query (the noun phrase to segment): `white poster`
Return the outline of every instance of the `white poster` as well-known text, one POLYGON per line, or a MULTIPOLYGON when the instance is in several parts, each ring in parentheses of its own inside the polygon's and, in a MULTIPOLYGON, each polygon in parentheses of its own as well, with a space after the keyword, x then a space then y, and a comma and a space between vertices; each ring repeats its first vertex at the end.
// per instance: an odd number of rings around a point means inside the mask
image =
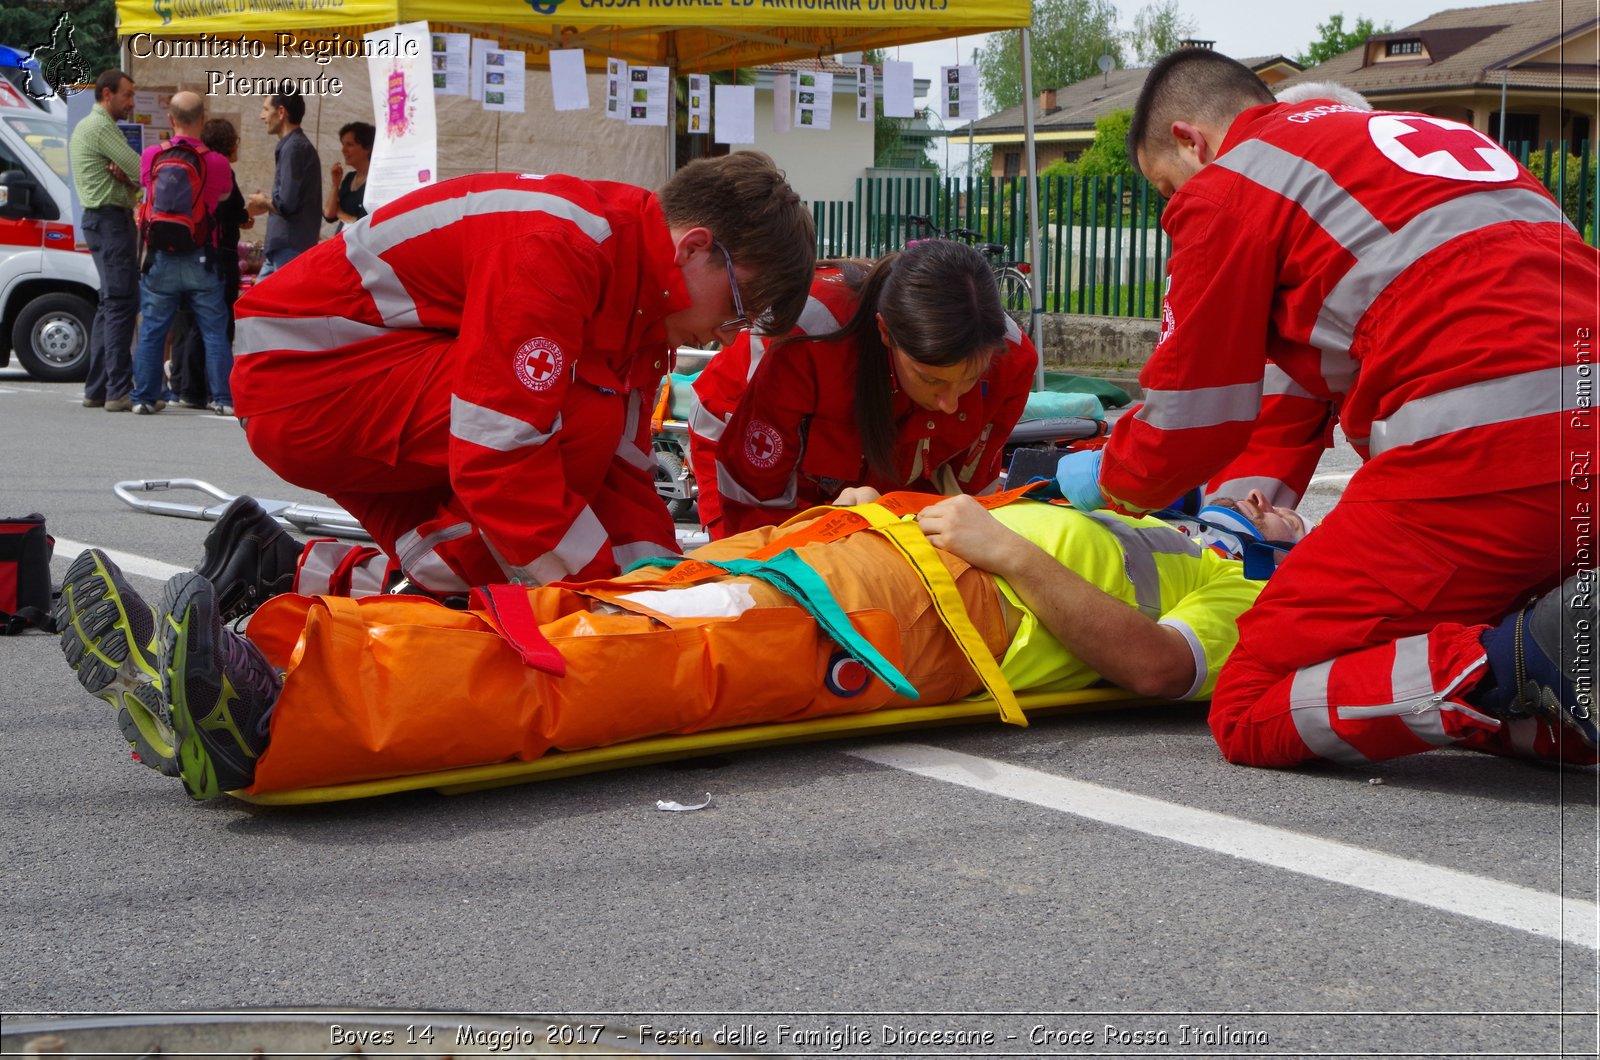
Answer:
POLYGON ((612 57, 607 60, 607 74, 605 116, 610 119, 625 120, 627 116, 626 97, 626 86, 628 78, 628 65, 625 61, 612 57))
POLYGON ((368 60, 376 133, 363 199, 369 214, 379 207, 417 188, 433 183, 437 176, 437 132, 428 23, 420 21, 375 31, 364 36, 371 54, 368 60), (385 46, 390 40, 399 43, 398 47, 385 46))
POLYGON ((432 33, 431 38, 431 58, 434 92, 439 95, 465 96, 469 95, 469 84, 471 61, 471 36, 465 33, 432 33))
POLYGON ((668 95, 671 87, 668 66, 629 66, 626 87, 627 120, 629 124, 665 127, 667 121, 668 95))
POLYGON ((549 51, 549 62, 554 110, 559 111, 587 110, 589 106, 588 81, 583 49, 565 49, 549 51))
POLYGON ((498 48, 498 43, 489 39, 475 38, 471 41, 471 51, 469 65, 469 97, 477 101, 482 99, 483 76, 485 67, 485 56, 489 50, 498 48))
POLYGON ((788 74, 778 74, 773 76, 773 130, 779 133, 789 133, 792 128, 792 100, 790 78, 788 74))
POLYGON ((856 72, 856 83, 855 104, 857 121, 870 122, 874 120, 874 72, 872 66, 858 66, 856 72))
POLYGON ((824 130, 830 129, 833 97, 833 74, 829 72, 819 72, 803 71, 796 74, 795 111, 794 122, 797 128, 824 130))
POLYGON ((914 100, 914 80, 913 63, 907 62, 885 61, 882 65, 883 89, 883 112, 885 117, 913 117, 915 113, 914 100))
POLYGON ((978 104, 978 75, 976 65, 941 66, 938 90, 940 119, 955 119, 974 120, 979 117, 978 104))
POLYGON ((755 86, 717 85, 714 90, 714 142, 726 144, 753 144, 755 140, 755 86))
POLYGON ((524 111, 525 69, 525 52, 491 48, 485 52, 482 91, 483 108, 487 111, 510 112, 520 113, 524 111))
POLYGON ((688 80, 687 131, 693 135, 702 135, 709 134, 711 126, 711 80, 708 74, 690 74, 688 80))

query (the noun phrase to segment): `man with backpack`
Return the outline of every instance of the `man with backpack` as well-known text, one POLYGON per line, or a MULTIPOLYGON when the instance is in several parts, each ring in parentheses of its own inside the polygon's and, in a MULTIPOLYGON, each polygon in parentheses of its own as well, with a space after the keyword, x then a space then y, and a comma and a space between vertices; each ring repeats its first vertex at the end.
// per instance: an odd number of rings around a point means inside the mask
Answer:
POLYGON ((229 317, 215 243, 215 218, 220 203, 233 189, 231 166, 225 156, 209 150, 200 139, 205 117, 204 102, 198 94, 186 91, 173 94, 168 108, 174 132, 171 139, 145 149, 141 161, 141 182, 145 192, 139 215, 144 261, 140 306, 142 318, 134 358, 133 412, 150 415, 164 409, 162 368, 164 348, 178 308, 187 304, 203 340, 212 410, 220 415, 233 415, 229 381, 232 357, 227 332, 229 317))

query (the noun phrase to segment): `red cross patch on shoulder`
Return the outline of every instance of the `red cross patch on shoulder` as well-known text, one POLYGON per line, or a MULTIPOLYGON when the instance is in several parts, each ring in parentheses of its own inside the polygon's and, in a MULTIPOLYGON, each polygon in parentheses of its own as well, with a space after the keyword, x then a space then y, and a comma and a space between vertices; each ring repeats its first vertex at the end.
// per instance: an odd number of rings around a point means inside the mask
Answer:
POLYGON ((1484 182, 1505 182, 1515 179, 1518 173, 1517 163, 1490 138, 1466 125, 1445 119, 1416 115, 1376 114, 1369 120, 1368 129, 1374 145, 1391 161, 1410 172, 1461 181, 1484 182))
POLYGON ((776 429, 767 423, 757 420, 751 422, 744 440, 745 456, 752 466, 765 470, 773 467, 777 462, 783 450, 783 439, 776 429))
POLYGON ((542 392, 550 388, 560 377, 565 361, 561 348, 553 341, 546 338, 536 337, 523 343, 514 354, 513 365, 518 379, 529 391, 542 392))

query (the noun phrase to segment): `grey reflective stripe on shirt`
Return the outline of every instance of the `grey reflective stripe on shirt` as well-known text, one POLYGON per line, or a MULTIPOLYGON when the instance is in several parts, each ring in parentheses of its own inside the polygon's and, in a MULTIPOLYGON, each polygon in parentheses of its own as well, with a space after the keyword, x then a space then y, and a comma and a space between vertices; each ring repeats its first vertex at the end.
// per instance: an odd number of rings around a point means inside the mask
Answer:
POLYGON ((325 351, 394 333, 391 328, 366 324, 340 317, 288 317, 244 316, 236 319, 233 352, 235 357, 261 352, 282 350, 305 351, 325 351))
POLYGON ((1014 344, 1020 343, 1023 334, 1020 327, 1014 319, 1007 313, 1005 316, 1005 337, 1009 343, 1014 344))
POLYGON ((797 325, 807 336, 829 334, 840 329, 842 325, 824 303, 814 296, 809 296, 806 303, 797 321, 797 325))
POLYGON ((750 359, 747 371, 747 382, 752 379, 765 353, 766 348, 764 338, 759 334, 752 332, 750 336, 750 359))
POLYGON ((1577 364, 1563 367, 1552 367, 1472 384, 1410 400, 1393 413, 1372 423, 1368 447, 1373 458, 1388 450, 1432 439, 1461 430, 1509 422, 1563 411, 1564 396, 1577 392, 1581 368, 1577 364))
POLYGON ((746 506, 757 507, 790 508, 794 506, 797 494, 797 477, 793 473, 789 476, 784 493, 774 499, 762 499, 755 496, 745 489, 733 476, 720 461, 717 461, 717 492, 723 498, 746 506))
POLYGON ((1265 367, 1262 384, 1262 392, 1264 396, 1271 395, 1291 396, 1309 398, 1314 397, 1311 393, 1295 381, 1277 364, 1269 362, 1265 367))
POLYGON ((720 441, 726 427, 726 420, 715 415, 705 408, 695 391, 690 387, 690 404, 688 422, 691 433, 712 442, 720 441))
POLYGON ((612 234, 606 218, 586 211, 561 196, 545 192, 510 188, 497 188, 468 192, 389 216, 378 222, 352 226, 343 233, 347 260, 360 276, 363 285, 385 323, 392 327, 421 327, 415 301, 382 254, 407 241, 458 222, 467 216, 500 213, 545 213, 568 220, 599 244, 612 234))
POLYGON ((506 452, 543 445, 561 429, 562 421, 559 412, 549 430, 541 430, 532 424, 489 408, 472 403, 453 395, 451 401, 450 433, 452 437, 494 450, 506 452))
POLYGON ((1092 512, 1086 514, 1112 533, 1123 552, 1126 572, 1134 588, 1136 607, 1148 617, 1155 620, 1161 616, 1161 584, 1155 558, 1156 553, 1185 555, 1197 557, 1201 554, 1200 546, 1179 531, 1165 526, 1138 527, 1129 525, 1109 513, 1092 512))
POLYGON ((642 471, 653 472, 655 465, 655 461, 652 453, 641 449, 635 440, 642 416, 643 402, 643 391, 635 389, 626 397, 627 409, 623 431, 614 455, 625 463, 642 471))
POLYGON ((1324 301, 1311 335, 1311 342, 1321 349, 1349 351, 1356 326, 1388 285, 1423 256, 1464 235, 1495 224, 1519 221, 1534 223, 1567 221, 1557 205, 1550 198, 1524 188, 1482 190, 1451 199, 1418 214, 1395 233, 1383 228, 1382 234, 1366 241, 1359 247, 1347 247, 1359 257, 1355 265, 1337 282, 1324 301))
POLYGON ((632 564, 641 559, 663 556, 674 557, 682 556, 679 551, 651 541, 635 541, 612 545, 613 559, 620 570, 625 570, 632 564))
POLYGON ((1260 411, 1262 383, 1256 382, 1178 391, 1147 389, 1144 393, 1144 402, 1135 417, 1163 430, 1179 430, 1210 427, 1229 422, 1254 422, 1260 411))
POLYGON ((406 576, 425 589, 437 592, 451 592, 466 591, 471 587, 434 551, 439 544, 466 537, 475 531, 471 523, 461 522, 441 528, 424 537, 415 530, 408 531, 396 540, 397 560, 406 576))
POLYGON ((1348 356, 1354 333, 1367 311, 1393 280, 1424 255, 1458 237, 1490 225, 1513 221, 1536 223, 1565 221, 1557 205, 1528 188, 1484 188, 1453 198, 1415 216, 1398 231, 1391 231, 1319 166, 1277 146, 1253 139, 1218 157, 1213 164, 1235 172, 1299 205, 1316 224, 1357 260, 1325 298, 1309 340, 1323 353, 1321 373, 1332 393, 1345 394, 1354 384, 1358 365, 1348 356))
POLYGON ((533 585, 542 585, 571 576, 589 564, 608 543, 606 531, 589 506, 585 505, 577 514, 555 547, 527 564, 520 566, 510 564, 486 537, 484 542, 510 581, 533 585))

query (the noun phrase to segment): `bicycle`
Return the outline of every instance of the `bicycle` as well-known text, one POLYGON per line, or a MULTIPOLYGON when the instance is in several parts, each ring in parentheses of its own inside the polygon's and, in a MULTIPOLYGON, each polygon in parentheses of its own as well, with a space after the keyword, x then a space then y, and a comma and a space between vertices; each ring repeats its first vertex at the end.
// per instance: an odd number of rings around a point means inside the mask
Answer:
POLYGON ((951 239, 968 243, 985 256, 996 279, 1004 310, 1026 333, 1031 327, 1032 298, 1031 267, 1028 262, 1009 260, 1008 248, 1001 244, 984 241, 982 233, 959 227, 943 229, 936 225, 930 216, 910 215, 906 218, 908 228, 930 233, 916 238, 932 238, 951 239))

